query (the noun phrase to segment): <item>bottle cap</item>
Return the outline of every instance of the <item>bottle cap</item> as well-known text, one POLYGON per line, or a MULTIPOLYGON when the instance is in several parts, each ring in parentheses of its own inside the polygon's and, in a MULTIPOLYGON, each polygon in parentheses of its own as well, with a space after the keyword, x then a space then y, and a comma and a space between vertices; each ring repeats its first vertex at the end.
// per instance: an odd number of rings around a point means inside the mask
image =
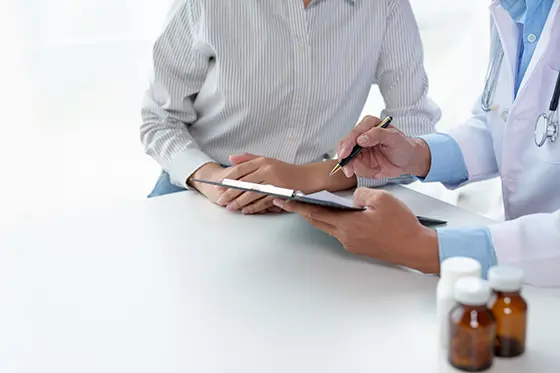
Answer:
POLYGON ((517 268, 506 266, 495 266, 490 268, 488 274, 488 279, 491 288, 497 291, 508 292, 516 292, 520 291, 523 285, 524 281, 524 276, 523 271, 517 268))
POLYGON ((469 276, 469 277, 460 278, 456 283, 454 290, 454 297, 457 302, 462 304, 476 306, 483 305, 487 303, 489 299, 491 291, 488 282, 478 277, 469 276))
POLYGON ((471 276, 480 277, 481 275, 481 264, 474 259, 467 257, 461 257, 452 257, 444 260, 441 265, 440 272, 441 277, 452 280, 456 280, 461 277, 471 276))

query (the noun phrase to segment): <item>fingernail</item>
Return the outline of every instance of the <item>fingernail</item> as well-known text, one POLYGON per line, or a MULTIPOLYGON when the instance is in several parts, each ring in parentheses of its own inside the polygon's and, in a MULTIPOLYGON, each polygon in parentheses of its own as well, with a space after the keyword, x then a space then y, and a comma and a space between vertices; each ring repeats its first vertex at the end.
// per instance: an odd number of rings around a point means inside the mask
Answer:
POLYGON ((231 203, 226 206, 226 209, 229 211, 233 211, 237 210, 237 205, 235 203, 231 203))
POLYGON ((217 201, 217 202, 219 205, 223 205, 225 201, 225 198, 223 197, 219 197, 217 201))
POLYGON ((358 137, 357 142, 361 144, 367 144, 369 140, 369 137, 366 135, 362 135, 358 137))
POLYGON ((350 171, 348 167, 343 167, 342 170, 344 174, 346 177, 350 177, 351 175, 350 176, 350 171))
POLYGON ((273 199, 273 204, 278 207, 282 208, 284 205, 284 201, 280 199, 275 199, 274 201, 273 199))
POLYGON ((242 214, 246 215, 244 214, 249 214, 251 213, 250 209, 242 209, 241 213, 242 211, 242 214))

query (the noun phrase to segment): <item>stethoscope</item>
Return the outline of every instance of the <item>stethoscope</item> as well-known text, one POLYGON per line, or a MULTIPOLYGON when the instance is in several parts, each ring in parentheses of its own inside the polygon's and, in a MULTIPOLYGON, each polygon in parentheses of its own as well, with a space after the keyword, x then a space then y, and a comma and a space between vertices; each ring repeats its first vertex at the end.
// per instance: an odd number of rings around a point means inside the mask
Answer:
MULTIPOLYGON (((556 81, 555 88, 549 106, 549 112, 540 114, 535 122, 534 133, 534 142, 539 147, 543 146, 548 138, 552 143, 558 138, 559 132, 559 127, 558 114, 557 110, 560 96, 560 73, 556 81)), ((486 74, 484 89, 481 98, 481 107, 486 113, 497 108, 492 103, 493 98, 497 84, 499 70, 504 57, 503 47, 502 49, 499 38, 496 38, 497 45, 494 51, 489 67, 486 74)))

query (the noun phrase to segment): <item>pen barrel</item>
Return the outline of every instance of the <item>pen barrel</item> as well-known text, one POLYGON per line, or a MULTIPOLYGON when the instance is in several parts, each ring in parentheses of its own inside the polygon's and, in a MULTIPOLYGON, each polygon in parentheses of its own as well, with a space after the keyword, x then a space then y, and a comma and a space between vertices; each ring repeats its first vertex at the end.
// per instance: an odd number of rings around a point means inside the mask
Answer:
POLYGON ((349 156, 345 158, 339 163, 341 167, 342 167, 349 163, 363 148, 359 145, 355 145, 352 150, 349 156))

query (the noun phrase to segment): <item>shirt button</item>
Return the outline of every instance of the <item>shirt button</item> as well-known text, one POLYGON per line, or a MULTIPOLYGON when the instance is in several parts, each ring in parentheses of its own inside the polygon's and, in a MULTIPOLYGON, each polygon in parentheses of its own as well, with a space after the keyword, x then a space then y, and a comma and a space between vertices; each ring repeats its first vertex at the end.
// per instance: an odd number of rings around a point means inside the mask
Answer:
POLYGON ((507 122, 508 116, 508 111, 506 110, 507 111, 503 111, 501 115, 502 120, 505 122, 507 122))
POLYGON ((527 41, 531 43, 534 43, 537 39, 536 35, 533 33, 531 33, 527 35, 527 41))

